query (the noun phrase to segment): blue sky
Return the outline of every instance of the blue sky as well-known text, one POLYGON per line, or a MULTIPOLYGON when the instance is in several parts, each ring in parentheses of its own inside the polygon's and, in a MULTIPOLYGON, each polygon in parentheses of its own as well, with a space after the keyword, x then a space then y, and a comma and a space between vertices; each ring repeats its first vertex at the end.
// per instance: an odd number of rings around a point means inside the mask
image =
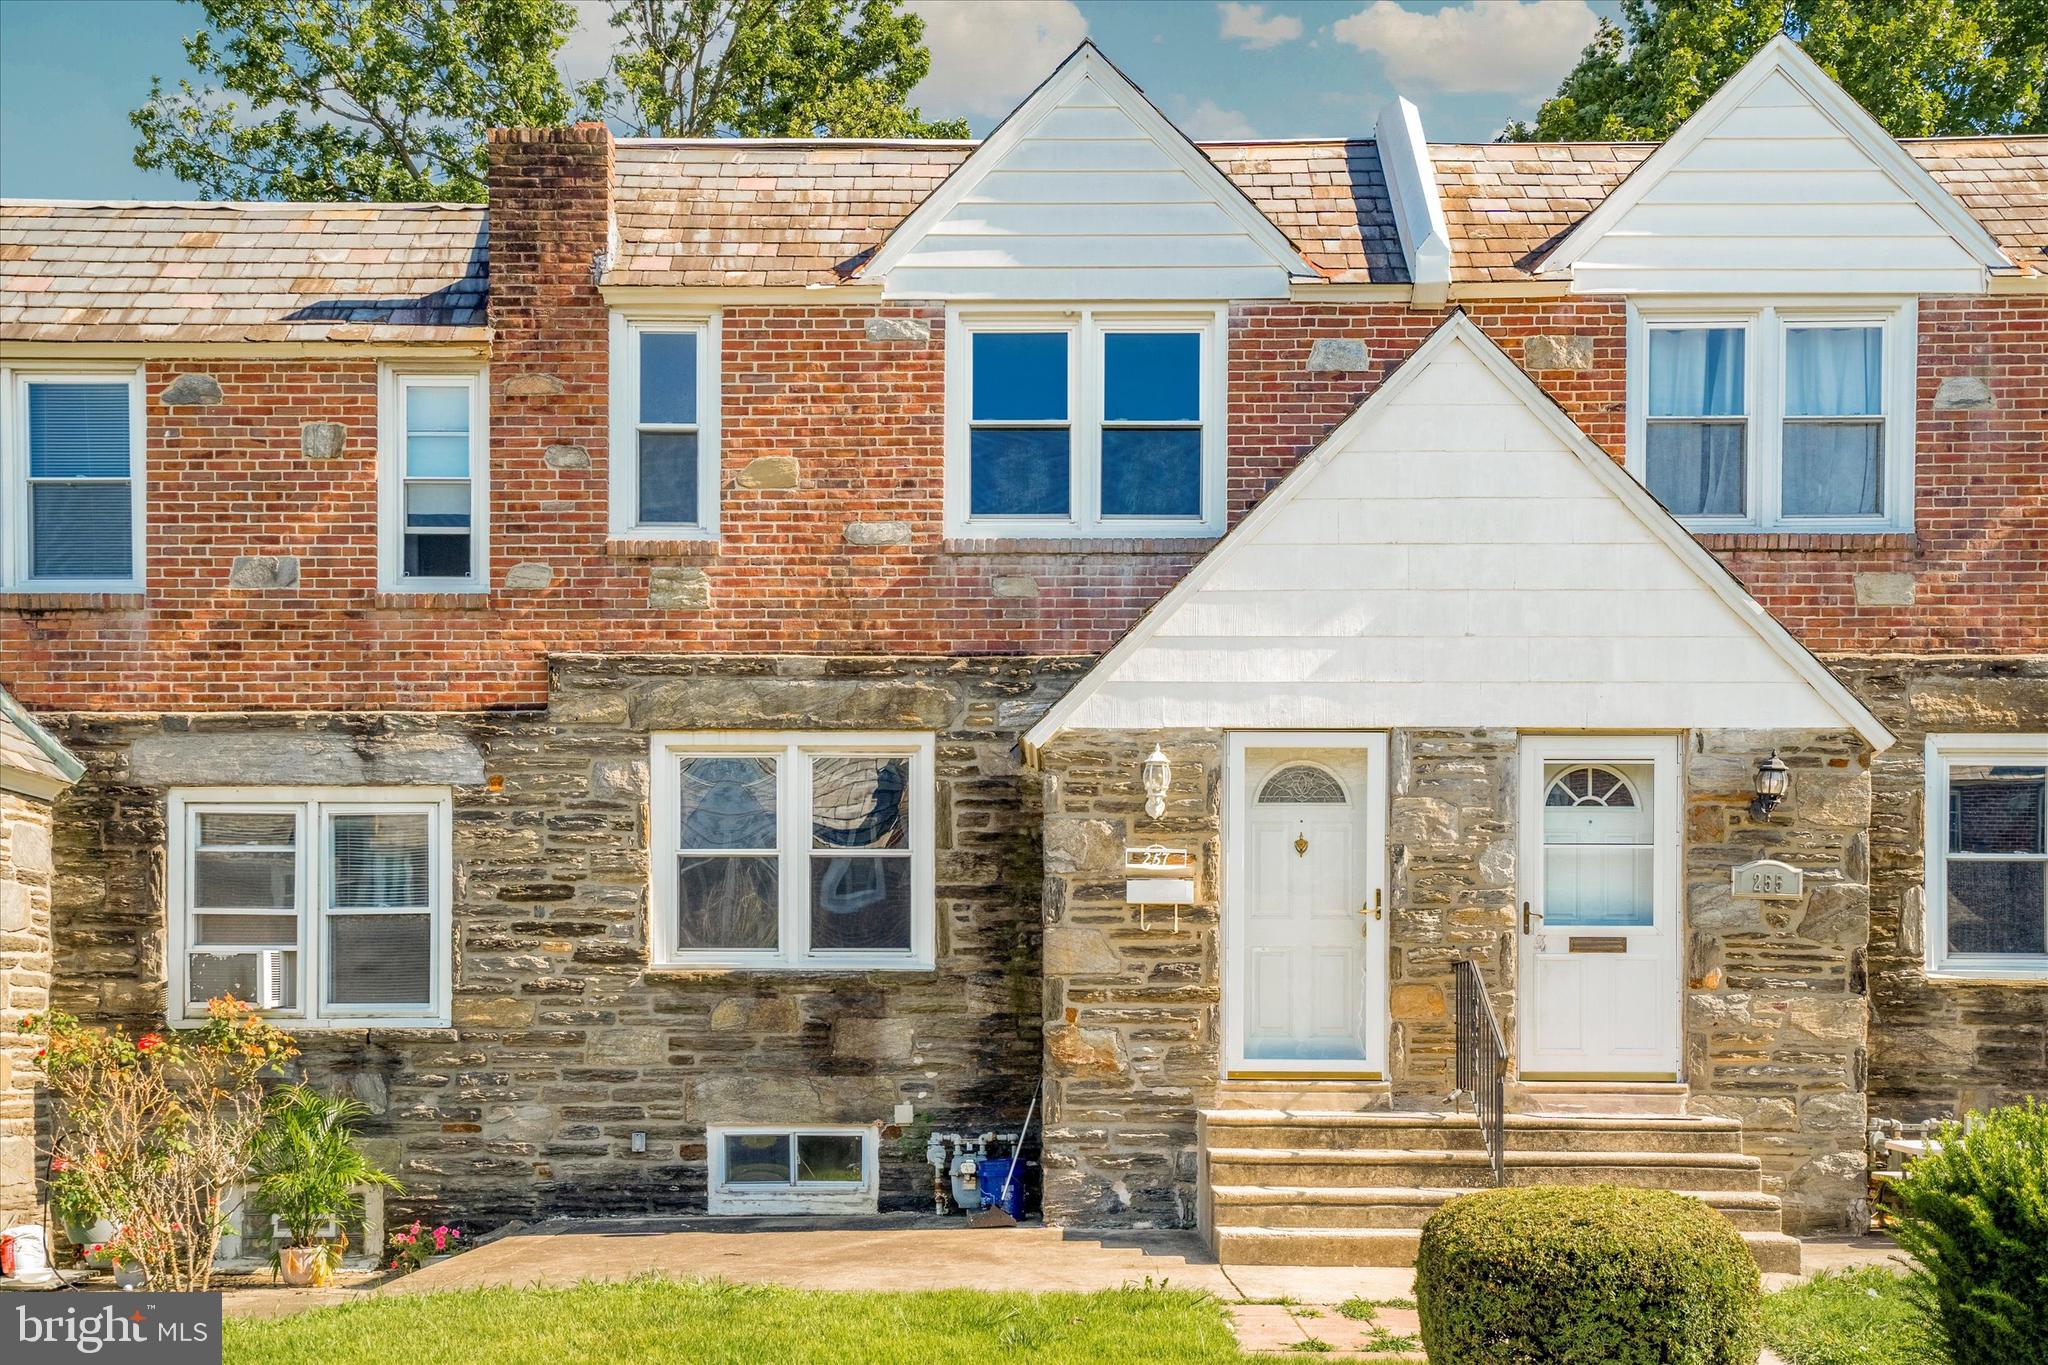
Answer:
MULTIPOLYGON (((1599 15, 1616 10, 1615 0, 1295 0, 1223 3, 1212 0, 908 0, 925 17, 935 70, 916 95, 927 115, 968 116, 976 133, 985 132, 1081 38, 1090 36, 1177 122, 1196 137, 1369 134, 1378 109, 1396 92, 1417 102, 1432 140, 1489 140, 1509 117, 1528 114, 1570 66, 1599 15)), ((144 100, 153 73, 173 82, 187 73, 179 41, 201 25, 201 10, 172 0, 0 0, 0 196, 160 198, 190 195, 174 178, 134 167, 128 112, 144 100)), ((562 60, 570 76, 583 77, 602 68, 606 47, 603 7, 592 0, 562 60)))

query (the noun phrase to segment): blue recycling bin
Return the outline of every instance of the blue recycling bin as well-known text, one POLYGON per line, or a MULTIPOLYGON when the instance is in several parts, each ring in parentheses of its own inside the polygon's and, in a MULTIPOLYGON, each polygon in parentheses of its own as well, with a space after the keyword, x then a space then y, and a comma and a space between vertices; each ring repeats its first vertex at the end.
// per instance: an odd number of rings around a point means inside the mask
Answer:
POLYGON ((984 1158, 978 1164, 977 1174, 981 1208, 1000 1207, 1014 1219, 1021 1221, 1024 1217, 1025 1167, 1021 1156, 1014 1155, 1008 1159, 984 1158), (1008 1182, 1008 1195, 1003 1197, 1006 1178, 1008 1182))

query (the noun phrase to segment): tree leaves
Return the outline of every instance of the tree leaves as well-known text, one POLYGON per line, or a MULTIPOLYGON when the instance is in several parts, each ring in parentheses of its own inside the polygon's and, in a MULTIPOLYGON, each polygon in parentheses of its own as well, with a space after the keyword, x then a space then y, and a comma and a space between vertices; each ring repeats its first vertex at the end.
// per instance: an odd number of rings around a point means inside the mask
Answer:
POLYGON ((1620 25, 1604 20, 1574 68, 1531 123, 1512 122, 1502 140, 1662 140, 1684 121, 1760 48, 1781 32, 1790 35, 1895 137, 1967 134, 2016 134, 2048 131, 2048 0, 1661 0, 1623 0, 1620 25))
POLYGON ((567 0, 200 0, 210 26, 184 42, 186 58, 205 85, 182 79, 174 91, 154 79, 149 101, 129 117, 141 136, 133 157, 140 168, 169 170, 210 198, 481 202, 485 195, 484 131, 490 127, 552 125, 566 121, 572 104, 553 60, 576 19, 567 0))

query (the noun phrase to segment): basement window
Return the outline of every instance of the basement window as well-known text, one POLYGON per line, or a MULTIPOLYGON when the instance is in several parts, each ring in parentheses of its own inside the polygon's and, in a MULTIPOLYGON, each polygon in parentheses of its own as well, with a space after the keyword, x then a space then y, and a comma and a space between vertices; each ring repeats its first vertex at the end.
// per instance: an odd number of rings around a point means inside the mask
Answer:
POLYGON ((671 733, 652 736, 652 947, 656 963, 780 969, 928 969, 934 961, 933 742, 931 734, 785 733, 671 733))
POLYGON ((445 789, 329 789, 191 789, 172 792, 169 805, 169 1021, 174 1027, 204 1022, 208 1000, 228 994, 298 1026, 447 1026, 449 997, 450 799, 445 789))
POLYGON ((1946 976, 1995 978, 2048 976, 2048 735, 1936 735, 1927 742, 1926 880, 1925 884, 1927 963, 1930 972, 1946 976))
POLYGON ((0 587, 39 592, 135 592, 143 587, 144 512, 142 371, 131 367, 117 370, 60 372, 23 369, 0 372, 0 587))
POLYGON ((873 1213, 878 1207, 876 1131, 873 1127, 804 1126, 800 1127, 712 1126, 707 1133, 710 1162, 709 1211, 714 1214, 777 1213, 873 1213))

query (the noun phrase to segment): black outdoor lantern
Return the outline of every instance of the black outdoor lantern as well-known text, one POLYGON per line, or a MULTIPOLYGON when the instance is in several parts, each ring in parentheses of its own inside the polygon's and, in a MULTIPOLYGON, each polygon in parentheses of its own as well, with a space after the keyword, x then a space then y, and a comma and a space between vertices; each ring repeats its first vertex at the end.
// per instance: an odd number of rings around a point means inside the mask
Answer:
POLYGON ((1755 789, 1756 794, 1750 805, 1751 813, 1760 819, 1767 818, 1783 799, 1789 787, 1789 769, 1774 750, 1756 765, 1755 789))

